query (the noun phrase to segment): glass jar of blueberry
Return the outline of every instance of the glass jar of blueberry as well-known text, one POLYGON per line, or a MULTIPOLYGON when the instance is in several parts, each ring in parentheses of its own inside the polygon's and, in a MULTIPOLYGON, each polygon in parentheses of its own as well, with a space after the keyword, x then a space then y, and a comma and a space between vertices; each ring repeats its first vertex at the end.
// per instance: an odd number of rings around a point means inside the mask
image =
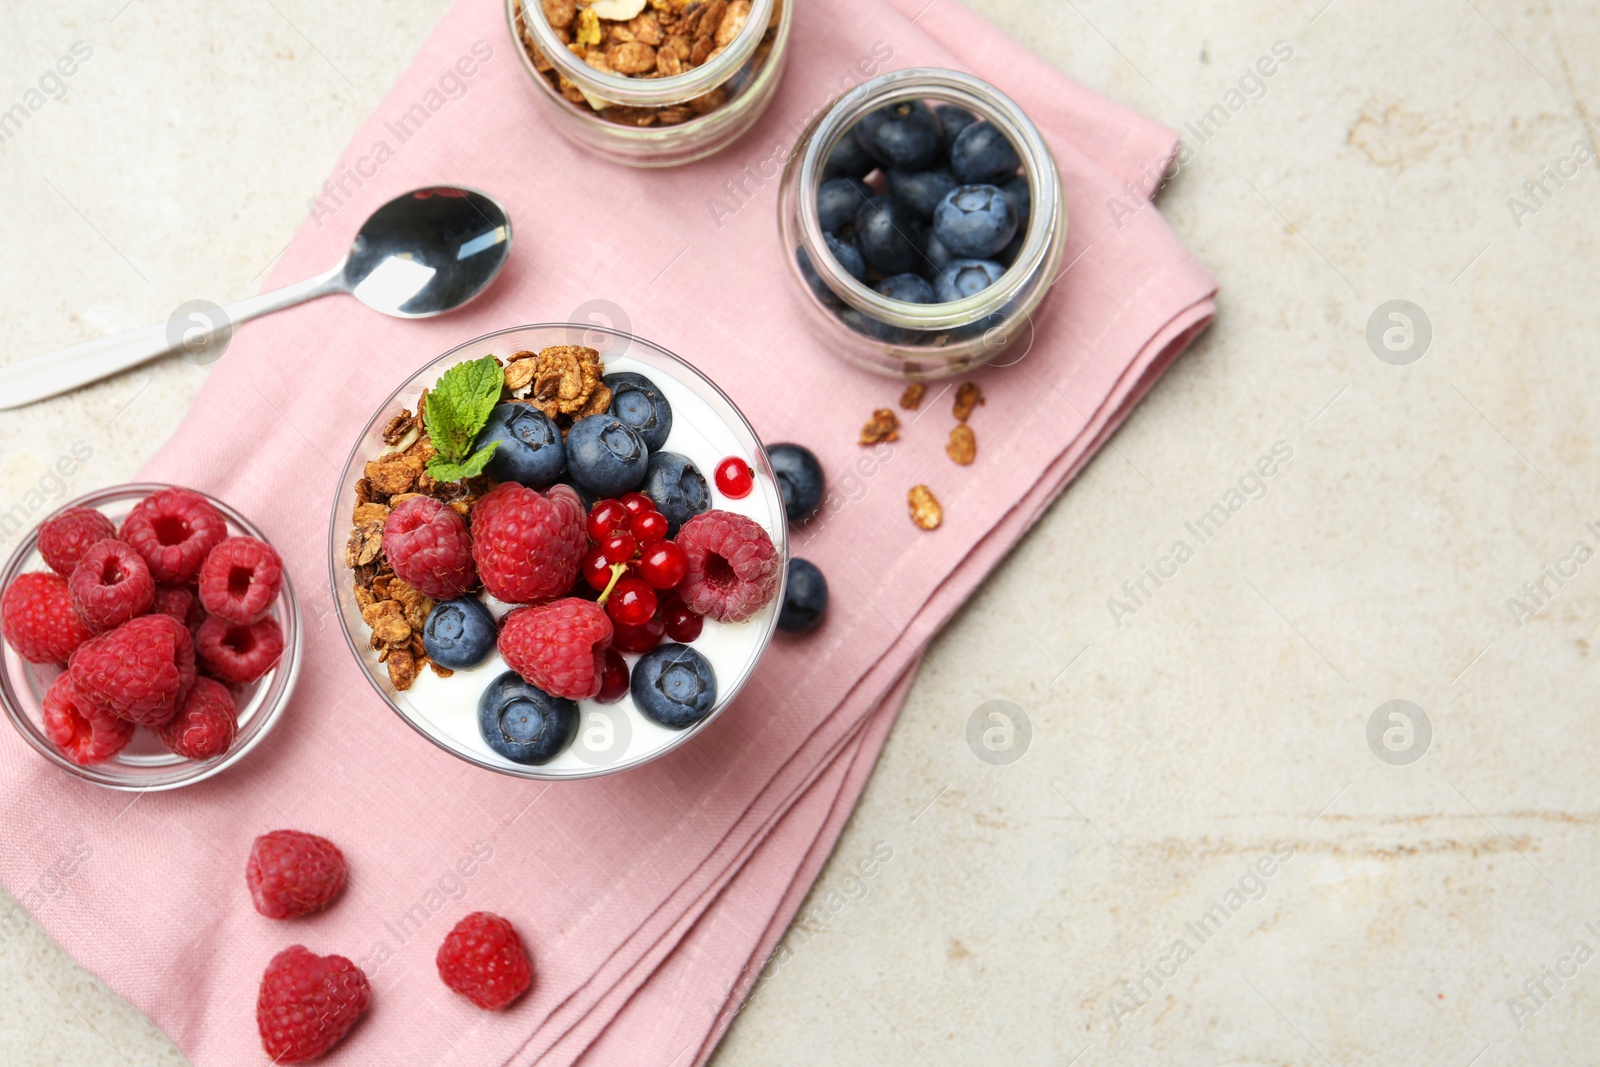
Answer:
POLYGON ((955 374, 984 363, 1011 361, 1026 348, 1032 315, 1049 290, 1064 248, 1067 219, 1057 166, 1042 136, 1013 101, 989 84, 962 72, 935 68, 916 68, 885 74, 854 89, 815 121, 785 170, 780 195, 780 228, 806 319, 830 348, 867 369, 901 377, 932 378, 955 374))
POLYGON ((558 130, 571 141, 611 161, 638 167, 674 166, 707 157, 736 140, 754 124, 772 100, 784 67, 793 4, 788 0, 705 0, 668 4, 643 0, 505 0, 508 21, 519 58, 558 130))

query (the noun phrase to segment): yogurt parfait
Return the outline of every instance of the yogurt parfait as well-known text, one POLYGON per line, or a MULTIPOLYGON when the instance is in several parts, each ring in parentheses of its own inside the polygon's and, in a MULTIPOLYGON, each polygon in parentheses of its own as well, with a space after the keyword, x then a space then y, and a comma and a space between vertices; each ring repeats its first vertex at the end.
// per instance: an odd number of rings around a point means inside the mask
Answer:
POLYGON ((433 362, 385 403, 351 454, 335 513, 330 566, 346 635, 375 685, 408 724, 460 758, 503 773, 536 778, 586 777, 638 765, 680 744, 725 708, 753 672, 776 626, 786 574, 785 509, 762 444, 731 402, 689 365, 650 343, 615 331, 559 325, 518 328, 478 339, 433 362))

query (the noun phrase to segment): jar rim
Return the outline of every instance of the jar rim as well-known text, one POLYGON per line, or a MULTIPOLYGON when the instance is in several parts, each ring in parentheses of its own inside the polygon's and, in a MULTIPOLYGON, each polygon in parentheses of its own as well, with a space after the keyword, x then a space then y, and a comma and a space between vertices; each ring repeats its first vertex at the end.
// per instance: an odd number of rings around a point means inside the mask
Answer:
POLYGON ((538 0, 511 0, 520 19, 537 41, 545 59, 564 77, 595 97, 610 103, 628 106, 670 106, 709 92, 731 77, 754 53, 765 36, 777 0, 752 0, 752 8, 745 27, 717 58, 676 76, 645 79, 600 72, 578 58, 558 39, 542 11, 530 15, 529 8, 538 0))
POLYGON ((1040 131, 1013 100, 991 84, 972 75, 945 68, 921 67, 889 72, 862 84, 840 98, 814 125, 799 161, 797 215, 802 243, 809 251, 826 251, 815 192, 820 185, 826 158, 843 135, 869 112, 904 101, 932 99, 965 107, 1000 128, 1019 149, 1030 188, 1030 219, 1022 247, 999 281, 974 295, 946 303, 918 304, 888 298, 847 273, 831 254, 810 254, 812 267, 841 300, 858 311, 892 325, 923 330, 963 327, 1001 310, 1027 287, 1039 268, 1049 263, 1051 245, 1065 212, 1057 164, 1040 131))

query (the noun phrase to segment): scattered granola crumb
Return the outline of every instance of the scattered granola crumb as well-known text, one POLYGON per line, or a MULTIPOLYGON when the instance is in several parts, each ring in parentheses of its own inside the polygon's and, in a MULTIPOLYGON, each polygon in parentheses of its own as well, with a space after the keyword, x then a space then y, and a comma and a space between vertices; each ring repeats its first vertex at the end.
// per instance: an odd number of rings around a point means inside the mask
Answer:
POLYGON ((951 431, 949 441, 946 448, 947 453, 954 462, 960 465, 970 465, 977 455, 977 447, 974 432, 966 423, 958 423, 951 431))
POLYGON ((964 383, 958 388, 954 403, 953 413, 959 421, 966 422, 976 406, 984 404, 985 399, 979 386, 973 382, 964 383))
POLYGON ((885 408, 875 410, 872 416, 862 428, 859 441, 860 445, 869 445, 887 441, 891 442, 899 439, 898 431, 899 425, 898 419, 892 409, 885 408))
POLYGON ((906 410, 916 410, 920 404, 926 391, 926 385, 921 382, 911 382, 905 388, 899 400, 900 407, 906 410))
POLYGON ((913 487, 908 493, 908 501, 911 518, 915 525, 924 530, 935 530, 942 524, 942 507, 929 488, 920 484, 913 487))

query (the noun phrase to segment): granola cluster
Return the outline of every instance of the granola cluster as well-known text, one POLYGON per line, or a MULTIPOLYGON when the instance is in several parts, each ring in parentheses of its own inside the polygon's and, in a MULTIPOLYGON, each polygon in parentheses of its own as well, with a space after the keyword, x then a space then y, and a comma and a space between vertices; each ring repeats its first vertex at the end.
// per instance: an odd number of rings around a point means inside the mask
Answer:
MULTIPOLYGON (((651 79, 678 76, 715 59, 748 28, 753 0, 538 0, 541 11, 558 40, 595 71, 634 78, 651 79)), ((560 74, 542 54, 521 13, 516 21, 521 41, 536 69, 566 100, 620 124, 643 127, 677 125, 716 110, 730 99, 725 85, 680 103, 664 106, 626 106, 588 95, 576 84, 560 74)), ((784 0, 779 0, 748 67, 753 71, 766 62, 774 43, 784 0)))
MULTIPOLYGON (((419 396, 416 413, 404 408, 389 421, 382 437, 390 450, 367 462, 355 489, 356 500, 346 550, 346 565, 352 570, 354 598, 371 633, 370 647, 377 652, 396 690, 408 690, 425 666, 444 678, 453 672, 430 661, 424 649, 423 631, 434 601, 396 576, 383 551, 384 526, 393 508, 415 496, 432 496, 466 517, 494 484, 487 475, 456 482, 440 482, 428 475, 425 464, 436 454, 423 425, 428 393, 419 396)), ((552 418, 565 431, 576 419, 606 410, 612 395, 601 379, 605 369, 596 350, 579 346, 554 346, 535 353, 521 350, 504 363, 506 384, 500 400, 530 404, 552 418)))

